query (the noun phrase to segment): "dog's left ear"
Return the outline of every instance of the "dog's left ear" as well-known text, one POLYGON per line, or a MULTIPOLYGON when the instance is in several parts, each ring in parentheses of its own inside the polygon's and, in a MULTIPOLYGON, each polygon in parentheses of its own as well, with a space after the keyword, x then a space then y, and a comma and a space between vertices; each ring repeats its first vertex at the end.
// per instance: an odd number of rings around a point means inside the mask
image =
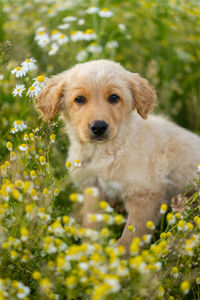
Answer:
POLYGON ((137 111, 141 116, 142 118, 146 119, 148 114, 152 109, 155 103, 156 98, 156 94, 154 90, 150 85, 148 81, 140 76, 139 74, 135 73, 128 72, 128 79, 129 87, 130 87, 133 98, 133 107, 135 107, 137 111))
POLYGON ((49 80, 47 86, 42 90, 37 99, 37 107, 39 110, 42 116, 44 121, 51 121, 55 116, 61 109, 61 100, 63 95, 64 85, 67 84, 63 81, 62 74, 59 74, 50 79, 49 80))

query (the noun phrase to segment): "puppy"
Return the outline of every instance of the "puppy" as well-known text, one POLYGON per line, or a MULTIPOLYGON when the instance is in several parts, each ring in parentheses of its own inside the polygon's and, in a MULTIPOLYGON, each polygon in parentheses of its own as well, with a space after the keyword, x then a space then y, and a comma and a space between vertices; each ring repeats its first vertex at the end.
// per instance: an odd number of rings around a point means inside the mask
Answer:
MULTIPOLYGON (((128 249, 133 235, 128 229, 128 225, 135 225, 137 236, 142 236, 146 231, 146 221, 151 220, 155 223, 159 222, 160 207, 162 203, 169 203, 172 196, 183 191, 188 183, 196 174, 196 166, 200 161, 200 138, 196 135, 159 116, 150 115, 147 120, 147 116, 153 107, 156 97, 156 93, 146 80, 137 75, 126 70, 119 64, 108 60, 98 60, 80 64, 50 79, 47 85, 38 97, 38 107, 45 121, 51 121, 57 113, 61 112, 71 144, 69 149, 68 160, 72 162, 79 158, 82 164, 81 168, 72 168, 71 175, 75 183, 82 189, 89 186, 97 186, 102 193, 101 197, 108 199, 121 199, 128 214, 127 222, 121 237, 118 242, 128 249)), ((98 204, 89 200, 84 203, 85 215, 90 212, 94 212, 98 204)))

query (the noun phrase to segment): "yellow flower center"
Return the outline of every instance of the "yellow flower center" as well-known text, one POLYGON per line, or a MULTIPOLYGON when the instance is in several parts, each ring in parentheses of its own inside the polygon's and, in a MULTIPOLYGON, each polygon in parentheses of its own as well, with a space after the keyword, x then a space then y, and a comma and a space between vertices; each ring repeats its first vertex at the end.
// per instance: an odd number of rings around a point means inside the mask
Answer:
POLYGON ((28 89, 31 91, 35 90, 35 88, 36 87, 32 86, 28 89))
POLYGON ((38 82, 44 82, 45 78, 45 77, 41 75, 36 78, 38 82))
POLYGON ((17 67, 16 70, 19 71, 21 70, 21 67, 17 67))
POLYGON ((32 61, 30 59, 26 59, 25 62, 30 63, 32 61))

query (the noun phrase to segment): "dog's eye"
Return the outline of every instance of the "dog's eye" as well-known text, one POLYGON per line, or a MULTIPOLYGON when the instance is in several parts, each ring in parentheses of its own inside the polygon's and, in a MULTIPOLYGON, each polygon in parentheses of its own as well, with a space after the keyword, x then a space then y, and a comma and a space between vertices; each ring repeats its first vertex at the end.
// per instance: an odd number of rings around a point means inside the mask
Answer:
POLYGON ((113 104, 118 103, 120 99, 120 97, 119 96, 115 94, 111 94, 108 98, 108 101, 113 104))
POLYGON ((83 96, 79 96, 75 98, 74 101, 79 104, 85 104, 87 101, 85 97, 83 96))

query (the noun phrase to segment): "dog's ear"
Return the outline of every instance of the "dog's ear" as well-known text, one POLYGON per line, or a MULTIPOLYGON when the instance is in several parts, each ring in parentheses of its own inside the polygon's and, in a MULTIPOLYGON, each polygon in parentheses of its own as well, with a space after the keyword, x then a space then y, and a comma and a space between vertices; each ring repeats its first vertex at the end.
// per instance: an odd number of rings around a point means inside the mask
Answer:
POLYGON ((37 107, 41 113, 42 116, 44 121, 51 121, 60 110, 61 108, 61 99, 63 95, 64 87, 64 85, 67 83, 62 80, 62 79, 60 75, 58 75, 54 77, 50 79, 49 79, 48 83, 38 96, 37 101, 37 107))
POLYGON ((156 100, 156 94, 154 90, 150 85, 148 81, 140 76, 139 74, 135 73, 128 72, 128 79, 129 87, 130 87, 134 102, 133 103, 133 107, 135 107, 137 111, 140 115, 142 118, 146 119, 149 112, 151 111, 156 100))

